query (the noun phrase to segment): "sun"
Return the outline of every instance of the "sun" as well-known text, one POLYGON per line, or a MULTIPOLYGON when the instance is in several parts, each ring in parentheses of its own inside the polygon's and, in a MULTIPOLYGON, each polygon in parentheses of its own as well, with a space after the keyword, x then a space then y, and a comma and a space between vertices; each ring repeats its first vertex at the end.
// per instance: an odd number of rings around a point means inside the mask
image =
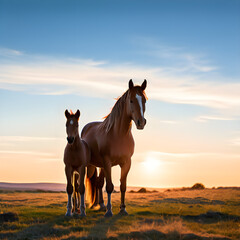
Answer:
POLYGON ((160 165, 160 160, 155 158, 151 156, 147 156, 143 162, 142 163, 143 166, 146 171, 150 173, 158 172, 160 165))

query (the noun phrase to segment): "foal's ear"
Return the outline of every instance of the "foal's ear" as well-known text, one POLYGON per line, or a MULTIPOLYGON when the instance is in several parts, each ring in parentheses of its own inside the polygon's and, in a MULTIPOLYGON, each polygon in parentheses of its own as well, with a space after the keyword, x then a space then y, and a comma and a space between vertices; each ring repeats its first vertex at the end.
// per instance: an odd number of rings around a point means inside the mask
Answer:
POLYGON ((130 79, 129 82, 129 89, 132 89, 134 86, 132 79, 130 79))
POLYGON ((141 86, 141 89, 144 91, 146 89, 147 83, 146 79, 145 79, 141 86))
POLYGON ((65 115, 67 119, 70 117, 70 114, 66 108, 65 113, 65 115))
POLYGON ((78 120, 80 116, 80 111, 78 109, 75 114, 75 116, 78 120))

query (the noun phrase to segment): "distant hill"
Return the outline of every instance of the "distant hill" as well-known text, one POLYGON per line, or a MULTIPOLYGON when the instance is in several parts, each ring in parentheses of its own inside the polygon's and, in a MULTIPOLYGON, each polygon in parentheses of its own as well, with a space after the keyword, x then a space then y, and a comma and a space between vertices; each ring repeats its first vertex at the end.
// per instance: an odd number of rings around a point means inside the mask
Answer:
POLYGON ((66 189, 66 184, 58 183, 14 183, 0 182, 0 189, 3 190, 17 190, 24 191, 29 190, 33 191, 35 190, 52 191, 57 191, 55 192, 61 191, 65 191, 66 189))
MULTIPOLYGON (((66 184, 60 183, 16 183, 0 182, 0 190, 13 190, 22 191, 34 191, 38 190, 49 191, 59 192, 60 191, 66 191, 66 184)), ((135 187, 127 186, 127 191, 137 191, 142 187, 135 187)), ((146 188, 151 191, 156 190, 160 192, 161 192, 167 189, 159 188, 146 188)), ((114 188, 116 191, 120 191, 120 190, 119 186, 114 186, 114 188)), ((105 192, 105 188, 104 186, 104 190, 105 192)))

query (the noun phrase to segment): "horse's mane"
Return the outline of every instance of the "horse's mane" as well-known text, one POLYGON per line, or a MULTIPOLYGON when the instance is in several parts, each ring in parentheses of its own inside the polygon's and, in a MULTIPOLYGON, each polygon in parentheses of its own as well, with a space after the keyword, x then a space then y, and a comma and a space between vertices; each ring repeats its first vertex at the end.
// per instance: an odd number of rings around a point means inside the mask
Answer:
MULTIPOLYGON (((107 132, 111 131, 110 130, 113 126, 116 119, 120 117, 121 113, 122 110, 126 102, 127 97, 129 92, 129 88, 121 97, 117 98, 117 100, 111 111, 108 115, 104 117, 105 119, 100 126, 100 128, 104 129, 107 132)), ((145 91, 143 91, 143 95, 147 101, 147 95, 146 97, 145 91)))
POLYGON ((106 116, 104 118, 106 119, 102 122, 101 127, 101 128, 105 130, 107 132, 109 132, 117 118, 119 118, 121 114, 121 110, 122 110, 126 101, 129 90, 127 90, 122 96, 118 98, 110 113, 106 116))

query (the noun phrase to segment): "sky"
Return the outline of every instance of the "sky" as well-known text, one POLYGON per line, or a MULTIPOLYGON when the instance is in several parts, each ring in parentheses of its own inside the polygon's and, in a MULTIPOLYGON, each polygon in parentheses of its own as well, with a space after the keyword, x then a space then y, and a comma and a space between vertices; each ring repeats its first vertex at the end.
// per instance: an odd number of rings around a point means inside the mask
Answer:
MULTIPOLYGON (((240 166, 240 1, 234 0, 117 0, 91 0, 87 1, 77 0, 0 0, 0 182, 66 182, 64 171, 63 154, 66 142, 64 109, 81 110, 79 131, 89 122, 103 119, 111 110, 116 98, 120 96, 127 90, 129 79, 133 79, 134 84, 139 85, 147 78, 148 83, 146 91, 148 98, 145 115, 147 124, 142 132, 133 125, 132 131, 135 141, 135 150, 128 178, 128 186, 161 187, 159 188, 191 186, 198 181, 208 187, 221 186, 240 186, 239 170, 240 166)), ((119 187, 120 168, 113 167, 113 184, 119 187)))

